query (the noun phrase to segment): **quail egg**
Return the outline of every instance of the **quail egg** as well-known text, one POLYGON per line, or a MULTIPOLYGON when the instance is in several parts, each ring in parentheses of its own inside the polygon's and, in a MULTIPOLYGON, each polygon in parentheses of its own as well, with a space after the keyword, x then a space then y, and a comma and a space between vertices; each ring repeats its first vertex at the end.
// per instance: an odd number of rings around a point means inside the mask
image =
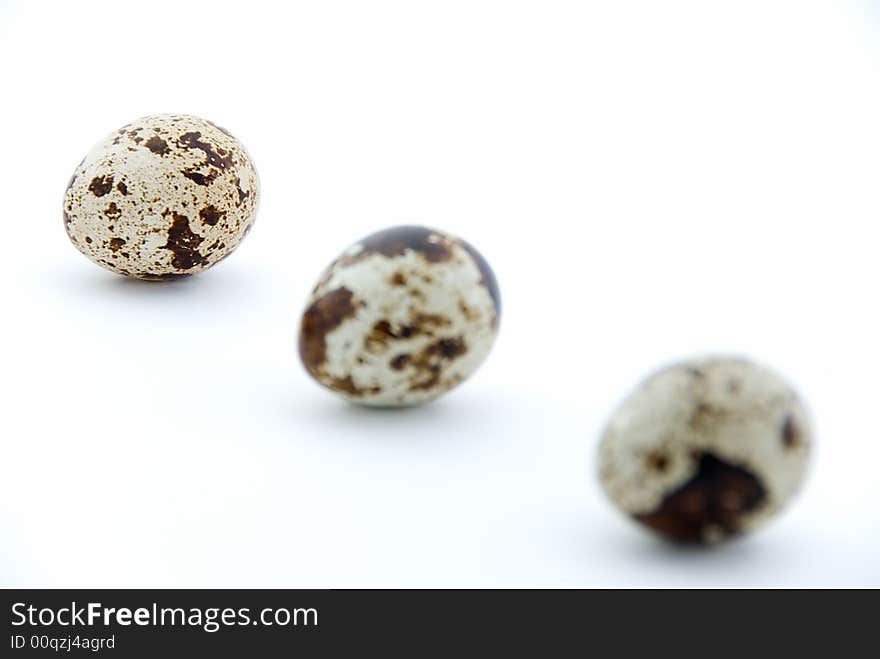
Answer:
POLYGON ((784 380, 766 368, 738 358, 705 358, 679 363, 659 371, 639 386, 618 408, 604 432, 599 449, 599 477, 604 491, 619 510, 671 540, 694 543, 713 543, 757 527, 777 513, 792 498, 804 479, 813 438, 809 418, 798 396, 784 380))
POLYGON ((114 272, 142 279, 159 280, 202 272, 232 253, 249 231, 255 219, 259 195, 257 174, 251 159, 239 141, 222 128, 206 120, 188 114, 146 116, 122 127, 94 147, 77 167, 68 185, 63 206, 64 225, 71 242, 92 261, 114 272))
POLYGON ((350 247, 326 269, 314 289, 302 318, 299 339, 299 354, 306 369, 317 382, 348 400, 367 405, 392 407, 413 405, 429 401, 452 389, 472 374, 486 358, 497 336, 500 313, 500 296, 497 281, 486 260, 467 242, 437 230, 419 226, 398 226, 372 234, 350 247))

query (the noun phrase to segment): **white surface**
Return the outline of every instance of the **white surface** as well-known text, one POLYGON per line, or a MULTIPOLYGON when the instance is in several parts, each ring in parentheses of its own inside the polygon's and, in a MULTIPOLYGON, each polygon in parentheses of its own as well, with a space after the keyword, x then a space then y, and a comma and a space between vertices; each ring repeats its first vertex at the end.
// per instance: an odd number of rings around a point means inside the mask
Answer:
POLYGON ((863 2, 517 3, 455 3, 209 3, 3 4, 0 19, 2 229, 2 414, 0 418, 0 583, 11 585, 493 586, 880 585, 880 414, 878 410, 878 171, 880 160, 880 13, 863 2), (744 353, 775 367, 799 387, 817 421, 818 449, 805 492, 779 521, 751 539, 710 552, 676 551, 640 533, 605 502, 593 473, 597 439, 608 415, 638 378, 671 359, 715 350, 744 353), (404 221, 440 226, 473 242, 496 268, 505 302, 501 334, 494 352, 475 378, 437 403, 413 410, 379 411, 350 407, 314 385, 296 362, 295 339, 299 313, 316 276, 343 247, 372 230, 404 221), (255 228, 234 256, 192 280, 156 285, 126 280, 91 264, 69 244, 62 227, 61 200, 69 176, 86 151, 107 132, 139 116, 162 112, 190 112, 217 121, 243 141, 259 168, 264 195, 255 228))

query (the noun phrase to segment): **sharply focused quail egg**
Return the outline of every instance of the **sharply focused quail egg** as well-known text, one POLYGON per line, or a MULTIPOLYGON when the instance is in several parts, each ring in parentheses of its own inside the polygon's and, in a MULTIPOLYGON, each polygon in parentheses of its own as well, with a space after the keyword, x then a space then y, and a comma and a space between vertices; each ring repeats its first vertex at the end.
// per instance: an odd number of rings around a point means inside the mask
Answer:
POLYGON ((599 450, 600 481, 608 497, 626 514, 674 541, 711 543, 753 528, 768 519, 790 500, 802 482, 808 462, 812 437, 809 420, 800 400, 787 383, 768 369, 744 360, 729 358, 704 358, 677 364, 655 373, 622 403, 606 428, 599 450))
POLYGON ((250 157, 236 138, 207 120, 187 115, 160 115, 141 118, 119 129, 93 148, 76 169, 66 191, 63 209, 64 226, 72 243, 91 260, 114 272, 143 279, 164 279, 201 272, 232 253, 254 223, 258 200, 258 177, 250 157))
POLYGON ((373 406, 404 406, 426 402, 450 390, 472 374, 486 358, 497 335, 500 311, 500 296, 495 276, 484 258, 467 242, 436 230, 418 226, 400 226, 377 232, 350 247, 324 271, 307 304, 300 328, 299 351, 303 363, 314 380, 347 399, 373 406))

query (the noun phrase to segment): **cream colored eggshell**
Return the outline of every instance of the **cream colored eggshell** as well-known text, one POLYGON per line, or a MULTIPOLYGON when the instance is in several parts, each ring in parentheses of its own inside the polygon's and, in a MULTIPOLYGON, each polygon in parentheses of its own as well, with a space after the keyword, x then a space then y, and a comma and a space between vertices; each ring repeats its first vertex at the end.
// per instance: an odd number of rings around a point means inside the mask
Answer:
POLYGON ((300 335, 300 353, 307 370, 320 383, 349 400, 372 406, 404 406, 426 402, 444 393, 469 377, 486 358, 497 336, 500 301, 495 277, 482 257, 468 243, 438 231, 421 227, 396 227, 373 235, 351 247, 327 269, 308 301, 300 335))
POLYGON ((108 136, 88 153, 71 178, 64 200, 64 224, 71 242, 92 261, 119 274, 145 279, 163 279, 205 271, 235 250, 255 221, 259 192, 258 176, 251 159, 239 141, 223 129, 206 120, 188 115, 158 115, 140 118, 108 136))
POLYGON ((673 365, 653 375, 620 405, 605 430, 599 449, 600 481, 607 495, 622 511, 677 540, 709 542, 755 527, 772 516, 792 498, 803 480, 813 437, 806 411, 791 387, 771 370, 738 358, 704 358, 673 365))

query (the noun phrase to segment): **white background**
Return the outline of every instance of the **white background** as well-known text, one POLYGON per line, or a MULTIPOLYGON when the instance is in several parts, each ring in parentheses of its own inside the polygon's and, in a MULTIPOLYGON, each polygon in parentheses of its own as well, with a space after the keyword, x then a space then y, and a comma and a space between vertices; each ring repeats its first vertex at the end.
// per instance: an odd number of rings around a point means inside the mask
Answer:
POLYGON ((880 277, 880 10, 865 2, 467 2, 163 3, 3 3, 0 7, 0 192, 2 237, 0 402, 0 583, 7 585, 532 586, 880 586, 880 317, 877 312, 880 277), (751 538, 709 551, 681 550, 656 541, 619 515, 604 498, 594 477, 597 437, 615 405, 645 374, 675 358, 716 351, 749 355, 784 372, 811 405, 819 441, 804 493, 777 521, 751 538), (505 300, 501 336, 487 363, 467 384, 433 404, 405 411, 364 410, 339 401, 309 380, 295 356, 296 331, 305 297, 324 266, 348 244, 376 229, 406 221, 438 226, 469 239, 495 267, 505 300), (165 111, 200 114, 230 129, 250 150, 261 175, 264 196, 255 228, 237 253, 212 270, 185 281, 157 284, 130 281, 94 266, 67 242, 60 202, 71 172, 95 141, 136 117, 165 111))

